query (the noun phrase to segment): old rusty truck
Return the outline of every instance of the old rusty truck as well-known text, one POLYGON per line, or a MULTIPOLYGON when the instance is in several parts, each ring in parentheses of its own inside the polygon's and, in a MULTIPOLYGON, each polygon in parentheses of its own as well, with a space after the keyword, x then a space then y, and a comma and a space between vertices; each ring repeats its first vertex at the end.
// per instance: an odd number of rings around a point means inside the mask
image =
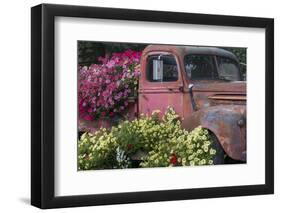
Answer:
POLYGON ((142 53, 140 66, 141 72, 137 99, 131 103, 130 114, 133 116, 150 113, 155 110, 159 110, 164 113, 168 106, 172 106, 178 115, 183 117, 182 126, 189 131, 200 125, 209 130, 211 135, 215 142, 218 152, 217 164, 223 163, 226 156, 233 161, 246 162, 246 82, 242 78, 239 62, 236 56, 230 52, 223 49, 210 47, 183 46, 161 45, 148 45, 142 53))

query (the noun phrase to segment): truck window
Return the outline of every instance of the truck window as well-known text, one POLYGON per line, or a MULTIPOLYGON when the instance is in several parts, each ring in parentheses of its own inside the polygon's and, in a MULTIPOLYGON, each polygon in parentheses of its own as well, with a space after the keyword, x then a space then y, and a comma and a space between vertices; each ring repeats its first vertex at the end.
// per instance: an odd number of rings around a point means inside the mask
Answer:
POLYGON ((185 56, 185 70, 188 78, 195 80, 214 79, 218 78, 217 77, 217 73, 215 68, 214 57, 209 55, 189 55, 185 56))
POLYGON ((157 54, 159 55, 152 55, 148 57, 147 69, 146 70, 147 76, 147 80, 151 81, 152 82, 168 82, 177 81, 178 79, 178 69, 176 60, 174 56, 172 55, 163 55, 157 54))
POLYGON ((222 57, 217 57, 218 69, 218 73, 221 79, 223 79, 231 81, 236 81, 241 80, 241 77, 238 65, 234 60, 228 58, 222 57))

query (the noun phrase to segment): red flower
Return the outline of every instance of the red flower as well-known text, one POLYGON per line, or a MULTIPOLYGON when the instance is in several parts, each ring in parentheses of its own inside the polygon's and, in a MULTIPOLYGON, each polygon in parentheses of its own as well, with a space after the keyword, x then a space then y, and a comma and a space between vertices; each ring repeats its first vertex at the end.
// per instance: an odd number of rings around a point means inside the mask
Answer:
POLYGON ((111 116, 114 116, 114 112, 110 112, 109 115, 109 116, 113 117, 111 116))
POLYGON ((84 119, 88 121, 91 121, 92 119, 93 118, 89 115, 85 115, 87 116, 84 116, 84 119))
POLYGON ((132 144, 128 144, 127 147, 128 150, 130 150, 134 147, 133 146, 132 144))
POLYGON ((106 112, 101 112, 101 116, 105 116, 106 114, 106 112))
POLYGON ((170 163, 174 165, 178 164, 177 163, 177 156, 173 153, 170 159, 170 163))

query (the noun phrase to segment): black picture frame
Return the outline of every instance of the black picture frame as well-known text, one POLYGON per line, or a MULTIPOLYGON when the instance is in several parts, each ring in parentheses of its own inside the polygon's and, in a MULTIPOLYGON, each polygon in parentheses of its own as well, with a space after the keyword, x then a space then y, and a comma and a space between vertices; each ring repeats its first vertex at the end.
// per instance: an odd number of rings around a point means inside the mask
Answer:
POLYGON ((269 18, 262 18, 186 13, 155 11, 105 8, 99 7, 73 6, 46 4, 42 4, 31 8, 31 102, 31 204, 37 207, 45 209, 50 208, 83 206, 113 204, 147 202, 189 199, 208 198, 269 194, 274 193, 274 20, 269 18), (66 196, 56 197, 54 194, 55 185, 54 156, 55 143, 54 139, 55 127, 55 110, 54 106, 55 102, 54 67, 54 21, 57 16, 69 17, 92 18, 154 22, 228 26, 246 27, 255 28, 264 28, 266 33, 265 64, 266 79, 265 77, 266 100, 265 113, 266 117, 265 158, 265 184, 259 185, 235 186, 231 186, 208 188, 153 191, 121 193, 66 196))

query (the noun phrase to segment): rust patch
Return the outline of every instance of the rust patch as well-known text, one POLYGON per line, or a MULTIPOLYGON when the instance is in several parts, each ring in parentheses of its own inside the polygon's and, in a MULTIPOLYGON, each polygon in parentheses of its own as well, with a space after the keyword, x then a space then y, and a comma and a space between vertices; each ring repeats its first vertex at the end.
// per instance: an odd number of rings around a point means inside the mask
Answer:
POLYGON ((216 95, 208 97, 209 99, 214 100, 225 100, 240 101, 246 101, 246 96, 244 95, 216 95))
POLYGON ((246 120, 246 106, 242 105, 219 105, 201 109, 194 113, 189 117, 183 121, 183 127, 189 130, 191 130, 200 124, 203 127, 208 129, 215 134, 221 144, 227 155, 234 159, 243 161, 245 160, 246 146, 246 123, 241 127, 238 122, 242 119, 246 120))

